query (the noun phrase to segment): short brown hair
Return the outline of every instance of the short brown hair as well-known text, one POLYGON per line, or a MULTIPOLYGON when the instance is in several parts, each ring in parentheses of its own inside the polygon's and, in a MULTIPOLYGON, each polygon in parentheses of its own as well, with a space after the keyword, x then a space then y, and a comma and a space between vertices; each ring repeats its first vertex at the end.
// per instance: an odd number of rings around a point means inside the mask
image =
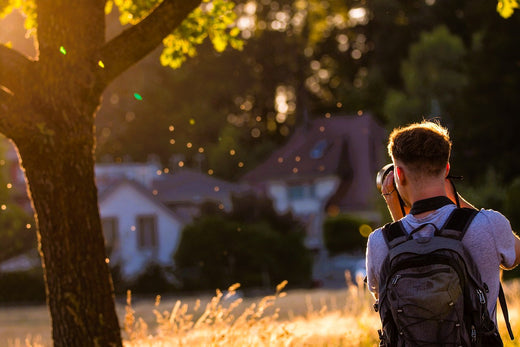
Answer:
POLYGON ((415 123, 407 126, 394 129, 390 135, 388 146, 388 152, 391 157, 410 167, 410 169, 430 175, 438 175, 445 169, 450 157, 451 147, 452 144, 450 140, 448 130, 437 122, 431 121, 424 121, 420 123, 415 123))

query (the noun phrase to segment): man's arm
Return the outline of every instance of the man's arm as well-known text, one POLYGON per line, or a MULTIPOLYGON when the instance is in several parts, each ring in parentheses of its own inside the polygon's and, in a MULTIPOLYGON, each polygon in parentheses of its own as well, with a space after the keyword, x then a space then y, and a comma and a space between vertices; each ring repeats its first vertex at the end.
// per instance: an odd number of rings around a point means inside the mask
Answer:
POLYGON ((519 236, 513 233, 514 234, 515 250, 515 260, 514 264, 510 267, 507 267, 503 265, 501 265, 501 268, 506 270, 510 270, 514 268, 519 264, 520 264, 520 240, 519 236))
MULTIPOLYGON (((507 267, 502 264, 501 263, 500 267, 505 270, 510 270, 516 267, 520 262, 520 237, 513 232, 514 237, 515 255, 515 259, 514 263, 511 267, 507 267)), ((452 182, 448 179, 446 179, 445 187, 447 195, 452 201, 456 202, 455 193, 452 182)), ((468 202, 459 194, 457 194, 460 203, 460 207, 464 207, 476 209, 473 205, 468 202)))

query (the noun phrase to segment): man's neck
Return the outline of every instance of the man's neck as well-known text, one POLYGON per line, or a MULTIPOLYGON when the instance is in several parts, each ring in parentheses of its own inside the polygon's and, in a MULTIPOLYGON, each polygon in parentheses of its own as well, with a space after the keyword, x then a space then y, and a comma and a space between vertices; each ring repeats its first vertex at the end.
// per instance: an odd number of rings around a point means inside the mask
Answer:
MULTIPOLYGON (((423 189, 419 189, 415 191, 411 191, 409 198, 412 205, 418 201, 436 197, 441 196, 447 196, 444 185, 440 186, 438 183, 434 185, 427 185, 423 186, 423 189)), ((423 218, 435 211, 427 211, 415 215, 416 218, 423 218)))

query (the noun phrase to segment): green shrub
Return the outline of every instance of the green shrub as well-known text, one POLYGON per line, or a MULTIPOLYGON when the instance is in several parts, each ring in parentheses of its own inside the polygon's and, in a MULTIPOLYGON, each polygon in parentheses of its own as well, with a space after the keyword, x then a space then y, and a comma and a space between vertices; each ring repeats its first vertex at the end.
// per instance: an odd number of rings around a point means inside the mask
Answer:
POLYGON ((173 291, 177 288, 168 280, 167 268, 157 263, 149 263, 144 271, 134 279, 125 284, 123 281, 122 285, 127 289, 125 291, 129 289, 135 294, 165 294, 173 291))
POLYGON ((328 217, 325 221, 323 227, 323 235, 325 246, 331 255, 342 253, 353 252, 363 250, 366 245, 368 233, 362 236, 360 229, 361 225, 369 225, 369 222, 359 217, 345 214, 341 214, 334 217, 328 217))
POLYGON ((36 233, 34 227, 28 230, 26 226, 28 224, 34 226, 34 219, 29 215, 20 207, 14 204, 9 204, 6 210, 2 210, 0 214, 0 245, 3 245, 0 249, 0 262, 4 261, 29 251, 31 249, 36 250, 37 246, 37 242, 36 233))
POLYGON ((504 213, 507 217, 511 223, 513 230, 517 230, 520 226, 520 177, 515 179, 508 188, 505 193, 504 206, 504 213))
POLYGON ((234 208, 230 213, 216 212, 202 217, 183 229, 178 249, 174 257, 178 276, 183 283, 184 289, 203 289, 226 288, 232 284, 239 282, 244 287, 273 286, 287 279, 292 286, 307 286, 310 282, 312 263, 310 253, 304 246, 304 231, 300 224, 293 219, 291 215, 277 216, 271 204, 263 200, 249 196, 242 198, 233 198, 234 208))

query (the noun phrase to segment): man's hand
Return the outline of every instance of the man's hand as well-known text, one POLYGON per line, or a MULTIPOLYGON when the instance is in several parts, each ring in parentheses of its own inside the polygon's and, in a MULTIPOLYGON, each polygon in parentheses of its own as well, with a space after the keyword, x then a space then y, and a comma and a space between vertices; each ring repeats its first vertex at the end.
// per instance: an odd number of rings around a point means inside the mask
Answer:
POLYGON ((394 221, 398 220, 404 217, 401 208, 401 204, 399 200, 399 196, 394 180, 394 171, 390 171, 386 176, 383 182, 382 187, 382 194, 388 207, 390 213, 394 221))

